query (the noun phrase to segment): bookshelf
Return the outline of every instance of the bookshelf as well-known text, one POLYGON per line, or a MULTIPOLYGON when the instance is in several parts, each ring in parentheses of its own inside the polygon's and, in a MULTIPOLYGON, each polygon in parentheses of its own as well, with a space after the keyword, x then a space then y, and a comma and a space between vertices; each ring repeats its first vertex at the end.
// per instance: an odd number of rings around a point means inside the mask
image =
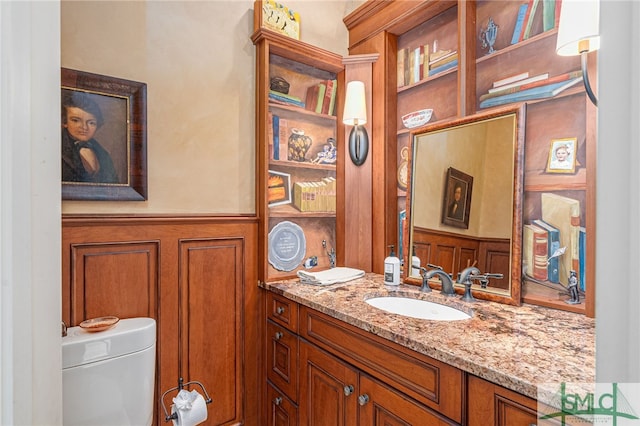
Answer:
POLYGON ((336 247, 336 203, 337 121, 338 91, 343 83, 343 68, 341 56, 263 28, 255 28, 252 40, 256 48, 256 117, 257 207, 259 219, 259 280, 267 281, 291 278, 312 258, 317 262, 314 271, 330 268, 330 259, 326 251, 336 247), (319 100, 317 95, 313 107, 307 108, 307 95, 322 84, 326 97, 319 100), (327 102, 331 102, 331 92, 333 96, 332 109, 327 102), (272 82, 277 83, 275 94, 272 82), (325 89, 332 85, 331 91, 325 89))
MULTIPOLYGON (((373 192, 383 192, 386 200, 384 217, 377 219, 385 224, 385 242, 374 246, 374 253, 384 253, 387 245, 398 243, 398 214, 406 208, 406 192, 398 185, 395 170, 402 165, 402 150, 409 145, 412 129, 404 129, 401 119, 402 115, 423 108, 434 108, 434 114, 429 124, 444 122, 500 107, 480 108, 480 100, 498 79, 525 72, 532 76, 547 73, 552 77, 580 69, 580 57, 561 57, 555 54, 557 33, 556 22, 549 17, 545 28, 543 15, 545 7, 556 2, 539 0, 528 37, 511 44, 520 6, 531 2, 477 1, 427 1, 416 2, 389 1, 382 5, 372 1, 366 2, 344 19, 350 35, 350 54, 379 52, 380 58, 374 68, 373 96, 375 105, 380 105, 373 118, 375 125, 381 127, 388 148, 375 154, 384 156, 386 166, 394 172, 384 172, 383 182, 376 187, 375 178, 373 192), (427 45, 432 48, 437 39, 437 49, 458 51, 458 66, 439 74, 405 84, 399 82, 402 73, 397 70, 401 49, 427 45), (488 47, 483 47, 479 35, 487 26, 490 17, 498 27, 493 53, 488 54, 488 47)), ((524 302, 580 313, 593 317, 595 310, 593 283, 595 258, 594 244, 595 226, 596 109, 589 101, 582 84, 578 83, 553 97, 520 101, 526 104, 526 125, 523 215, 523 223, 528 224, 542 217, 541 197, 547 192, 576 200, 580 203, 579 225, 586 229, 585 279, 587 286, 581 305, 570 305, 564 302, 568 296, 565 289, 544 281, 524 280, 522 284, 524 302), (579 163, 574 174, 545 173, 552 140, 575 137, 577 141, 576 157, 579 163)), ((590 53, 590 79, 596 80, 596 56, 590 53)))

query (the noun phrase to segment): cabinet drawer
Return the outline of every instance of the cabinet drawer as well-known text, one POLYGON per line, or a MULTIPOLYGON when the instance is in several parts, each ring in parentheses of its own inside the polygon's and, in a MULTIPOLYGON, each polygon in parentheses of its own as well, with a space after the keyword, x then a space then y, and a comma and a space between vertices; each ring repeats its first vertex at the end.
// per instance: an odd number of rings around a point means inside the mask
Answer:
POLYGON ((409 396, 459 423, 462 421, 462 406, 463 374, 461 370, 408 349, 314 310, 300 306, 300 336, 305 338, 409 396))
POLYGON ((267 323, 267 378, 289 397, 292 401, 297 402, 298 379, 298 337, 283 327, 269 320, 267 323))
POLYGON ((266 313, 267 311, 268 318, 281 325, 296 334, 298 330, 298 305, 294 302, 271 292, 267 292, 266 302, 267 306, 266 313))
POLYGON ((270 383, 267 386, 268 416, 268 425, 273 426, 298 426, 298 410, 295 404, 291 402, 288 398, 270 383))

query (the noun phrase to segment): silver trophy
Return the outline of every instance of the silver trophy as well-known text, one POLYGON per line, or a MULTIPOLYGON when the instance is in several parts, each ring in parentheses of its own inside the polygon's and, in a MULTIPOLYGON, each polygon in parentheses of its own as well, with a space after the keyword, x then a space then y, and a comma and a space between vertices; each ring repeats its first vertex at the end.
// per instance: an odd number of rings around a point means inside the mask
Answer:
POLYGON ((485 48, 488 46, 489 48, 488 54, 494 53, 495 51, 493 47, 496 41, 498 30, 499 27, 495 24, 491 16, 488 21, 486 29, 481 29, 480 34, 480 38, 482 42, 482 47, 485 48))

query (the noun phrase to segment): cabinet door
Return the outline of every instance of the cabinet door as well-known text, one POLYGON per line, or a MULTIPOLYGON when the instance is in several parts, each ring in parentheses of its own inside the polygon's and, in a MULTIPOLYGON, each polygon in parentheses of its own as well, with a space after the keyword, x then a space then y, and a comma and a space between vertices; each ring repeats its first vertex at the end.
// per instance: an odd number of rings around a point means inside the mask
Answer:
POLYGON ((297 407, 289 399, 270 384, 267 387, 267 398, 269 410, 268 415, 268 426, 298 426, 298 416, 297 407))
POLYGON ((474 376, 469 375, 468 380, 468 426, 528 426, 537 424, 537 402, 520 394, 516 393, 474 376))
POLYGON ((389 387, 362 374, 360 378, 360 391, 358 397, 360 425, 367 425, 385 426, 428 425, 433 426, 440 425, 456 425, 457 423, 452 421, 422 405, 412 401, 405 396, 395 391, 389 387))
POLYGON ((309 344, 303 342, 300 346, 300 364, 301 368, 300 383, 300 425, 315 425, 348 426, 356 424, 357 414, 357 407, 356 403, 358 374, 354 369, 331 355, 309 344))
POLYGON ((270 321, 267 321, 267 378, 272 382, 291 399, 296 402, 298 379, 298 340, 297 336, 291 333, 284 328, 270 321))

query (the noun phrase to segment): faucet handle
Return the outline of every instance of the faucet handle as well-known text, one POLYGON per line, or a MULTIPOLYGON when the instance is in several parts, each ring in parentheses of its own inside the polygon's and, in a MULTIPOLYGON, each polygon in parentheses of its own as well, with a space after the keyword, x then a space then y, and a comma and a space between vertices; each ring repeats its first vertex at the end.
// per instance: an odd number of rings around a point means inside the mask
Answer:
POLYGON ((66 324, 62 319, 61 324, 61 331, 62 337, 68 336, 67 335, 67 326, 66 324))
POLYGON ((442 270, 444 269, 440 266, 429 263, 427 263, 427 266, 431 268, 442 270))

